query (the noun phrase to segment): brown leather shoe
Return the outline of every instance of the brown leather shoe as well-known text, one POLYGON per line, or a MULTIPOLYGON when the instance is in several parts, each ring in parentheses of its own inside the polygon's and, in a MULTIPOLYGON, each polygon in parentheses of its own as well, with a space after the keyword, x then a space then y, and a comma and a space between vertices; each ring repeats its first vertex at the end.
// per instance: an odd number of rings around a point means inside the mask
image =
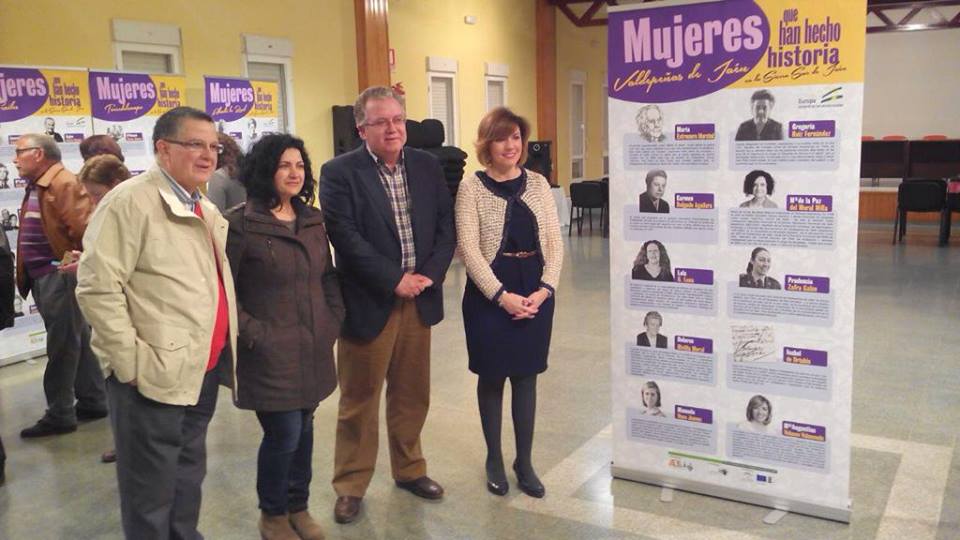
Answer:
POLYGON ((311 516, 307 510, 297 512, 293 512, 289 514, 289 519, 292 526, 295 531, 299 536, 301 540, 324 540, 325 537, 319 523, 311 516))
POLYGON ((341 496, 336 499, 334 510, 334 516, 337 523, 345 524, 353 522, 357 518, 360 511, 362 497, 346 496, 341 496))
POLYGON ((444 490, 440 484, 426 476, 421 477, 410 481, 396 481, 397 486, 410 492, 419 497, 432 500, 437 500, 442 498, 444 494, 444 490))
POLYGON ((286 514, 274 516, 261 512, 261 516, 258 527, 262 540, 300 540, 299 537, 292 527, 286 514))

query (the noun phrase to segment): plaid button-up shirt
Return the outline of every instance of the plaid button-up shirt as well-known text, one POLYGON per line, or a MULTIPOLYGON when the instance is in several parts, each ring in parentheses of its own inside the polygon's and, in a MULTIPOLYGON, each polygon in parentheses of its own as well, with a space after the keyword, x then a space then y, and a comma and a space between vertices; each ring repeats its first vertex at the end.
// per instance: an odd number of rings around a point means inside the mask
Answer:
POLYGON ((401 267, 404 272, 410 272, 414 271, 416 263, 415 245, 410 214, 410 208, 403 152, 394 169, 390 170, 384 161, 377 156, 367 147, 368 152, 375 161, 380 178, 385 190, 393 212, 400 240, 402 257, 401 267))

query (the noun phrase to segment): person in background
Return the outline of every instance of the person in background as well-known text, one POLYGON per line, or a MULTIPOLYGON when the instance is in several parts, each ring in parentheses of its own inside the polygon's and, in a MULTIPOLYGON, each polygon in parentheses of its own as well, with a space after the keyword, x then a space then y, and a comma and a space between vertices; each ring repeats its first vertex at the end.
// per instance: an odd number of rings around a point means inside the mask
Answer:
POLYGON ((239 180, 239 176, 243 154, 233 137, 219 131, 218 139, 224 150, 218 157, 216 169, 207 185, 207 196, 218 208, 223 213, 237 205, 247 201, 247 195, 245 187, 239 180))
MULTIPOLYGON (((5 232, 0 231, 0 331, 15 326, 15 307, 14 302, 15 294, 14 258, 5 232)), ((5 471, 6 453, 0 438, 0 486, 5 482, 5 471)))
POLYGON ((507 494, 508 486, 501 449, 501 432, 504 384, 508 378, 511 382, 513 419, 517 454, 513 466, 521 491, 532 497, 544 497, 545 489, 531 464, 535 420, 537 375, 546 371, 552 329, 555 289, 558 285, 563 257, 563 247, 558 218, 548 182, 541 174, 522 169, 531 128, 526 120, 503 106, 489 112, 480 122, 476 144, 477 157, 486 168, 460 183, 456 204, 456 219, 459 250, 463 257, 469 279, 463 297, 462 306, 470 370, 478 375, 477 394, 483 432, 487 447, 486 468, 488 491, 501 496, 507 494))
POLYGON ((176 107, 157 118, 152 137, 157 162, 148 171, 121 184, 104 197, 87 230, 78 273, 77 299, 93 329, 93 346, 109 372, 107 382, 114 439, 117 451, 117 475, 123 531, 128 539, 202 538, 197 529, 200 514, 202 483, 206 473, 206 429, 215 411, 219 384, 233 387, 237 323, 232 276, 226 254, 227 224, 214 205, 198 189, 208 181, 221 149, 212 119, 206 113, 190 107, 176 107))
POLYGON ((766 248, 760 247, 756 247, 751 253, 751 258, 746 268, 746 272, 739 275, 739 286, 747 288, 773 289, 778 290, 782 288, 780 283, 775 279, 767 275, 772 263, 772 258, 770 253, 766 248))
POLYGON ((93 157, 99 155, 112 155, 117 158, 120 162, 124 162, 124 157, 121 148, 114 138, 109 135, 92 135, 82 140, 78 148, 85 163, 93 157))
POLYGON ((338 523, 351 523, 359 515, 361 502, 373 475, 377 458, 380 396, 386 383, 386 415, 393 479, 398 487, 424 499, 442 499, 444 488, 428 476, 420 435, 429 409, 431 326, 443 320, 443 282, 456 246, 450 194, 439 161, 426 152, 406 147, 406 116, 403 97, 391 88, 379 86, 363 90, 354 107, 355 123, 365 144, 326 163, 321 170, 320 195, 327 229, 336 253, 346 309, 346 318, 337 354, 340 395, 333 484, 337 497, 333 514, 338 523))
POLYGON ((86 161, 78 176, 78 180, 81 182, 96 206, 108 192, 122 182, 130 178, 131 174, 121 160, 111 154, 95 155, 86 161))
POLYGON ((752 197, 740 204, 740 208, 751 208, 774 209, 778 208, 777 204, 770 198, 774 190, 774 180, 768 172, 760 170, 753 170, 745 176, 743 187, 743 193, 752 197))
POLYGON ((314 410, 337 386, 333 350, 345 313, 339 280, 334 268, 321 212, 313 206, 317 185, 303 141, 287 134, 265 135, 252 149, 239 174, 248 195, 246 203, 231 209, 226 216, 229 226, 227 251, 236 286, 239 328, 237 407, 255 411, 264 433, 257 458, 257 490, 261 514, 259 529, 263 539, 296 538, 322 540, 323 531, 307 510, 312 470, 314 410))
POLYGON ((90 331, 77 304, 75 293, 76 277, 73 273, 58 271, 58 266, 79 249, 94 203, 74 174, 68 171, 61 162, 61 152, 54 139, 47 135, 25 134, 16 141, 14 162, 21 178, 28 180, 20 213, 22 217, 17 243, 17 284, 21 297, 26 298, 31 291, 46 328, 47 365, 44 372, 43 385, 48 407, 46 412, 36 424, 21 431, 21 438, 31 438, 76 432, 78 420, 91 420, 106 417, 107 410, 103 373, 90 345, 90 331))

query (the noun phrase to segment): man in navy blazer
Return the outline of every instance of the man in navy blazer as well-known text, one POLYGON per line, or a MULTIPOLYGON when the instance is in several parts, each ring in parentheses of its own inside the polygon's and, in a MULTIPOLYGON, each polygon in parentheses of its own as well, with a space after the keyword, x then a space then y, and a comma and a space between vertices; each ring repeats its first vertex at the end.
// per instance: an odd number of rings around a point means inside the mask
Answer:
POLYGON ((393 478, 397 486, 423 498, 436 499, 443 497, 443 487, 428 477, 419 439, 429 405, 430 361, 430 327, 443 319, 442 283, 454 252, 455 240, 451 198, 439 162, 428 153, 403 146, 406 141, 404 98, 389 87, 370 87, 360 95, 354 107, 356 125, 365 144, 326 163, 321 169, 320 198, 343 286, 346 318, 338 346, 338 377, 341 391, 335 453, 334 488, 338 496, 334 509, 335 521, 346 524, 355 520, 376 464, 379 427, 379 400, 385 382, 387 387, 386 417, 393 478))

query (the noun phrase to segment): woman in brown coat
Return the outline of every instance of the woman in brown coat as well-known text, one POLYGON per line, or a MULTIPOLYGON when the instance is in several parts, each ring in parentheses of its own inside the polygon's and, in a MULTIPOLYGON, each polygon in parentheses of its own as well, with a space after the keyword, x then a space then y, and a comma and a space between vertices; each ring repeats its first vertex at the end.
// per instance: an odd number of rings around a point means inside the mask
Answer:
POLYGON ((332 261, 321 212, 312 206, 317 184, 302 140, 288 135, 263 136, 244 161, 240 177, 247 190, 247 202, 228 213, 229 230, 227 251, 236 284, 239 325, 237 380, 237 406, 255 411, 264 433, 258 456, 257 491, 261 510, 260 531, 263 538, 322 538, 320 527, 307 513, 312 454, 314 409, 336 388, 336 374, 332 352, 344 315, 340 286, 332 261))

